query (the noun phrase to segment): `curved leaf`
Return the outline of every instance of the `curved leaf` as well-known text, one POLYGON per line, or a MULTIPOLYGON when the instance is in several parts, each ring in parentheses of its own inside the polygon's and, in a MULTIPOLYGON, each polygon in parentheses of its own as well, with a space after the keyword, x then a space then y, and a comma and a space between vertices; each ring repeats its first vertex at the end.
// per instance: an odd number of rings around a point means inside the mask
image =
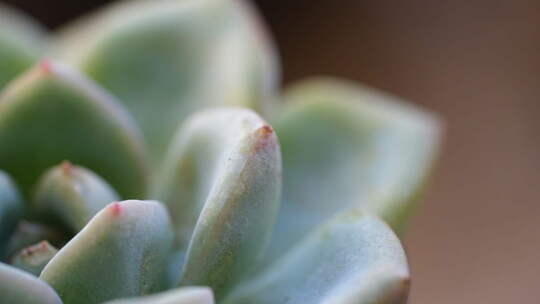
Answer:
POLYGON ((106 304, 214 304, 213 294, 211 288, 201 287, 183 287, 149 296, 129 299, 113 300, 115 301, 106 302, 106 304))
POLYGON ((325 219, 343 210, 359 207, 379 215, 401 234, 428 176, 437 151, 439 135, 439 122, 433 115, 375 90, 332 79, 314 79, 295 86, 286 93, 286 103, 282 112, 274 124, 282 145, 284 168, 284 196, 268 259, 277 257, 325 219))
POLYGON ((170 252, 173 236, 167 212, 164 206, 156 201, 130 201, 111 203, 96 215, 74 238, 63 247, 47 265, 41 274, 40 278, 49 283, 55 289, 66 304, 75 303, 79 304, 100 302, 125 297, 131 297, 149 294, 166 288, 166 265, 170 252))
POLYGON ((126 112, 117 104, 113 98, 77 73, 62 65, 50 62, 43 63, 9 85, 0 98, 0 166, 6 170, 22 188, 24 194, 28 195, 40 175, 47 169, 67 159, 92 169, 110 183, 123 197, 140 196, 144 195, 147 176, 146 163, 142 144, 139 139, 137 131, 126 112))
POLYGON ((9 176, 0 170, 0 259, 4 256, 7 249, 7 244, 13 232, 15 231, 17 223, 23 214, 24 208, 20 195, 16 187, 11 180, 9 176))
POLYGON ((30 274, 2 263, 0 263, 0 295, 2 295, 2 302, 5 303, 30 304, 62 304, 62 302, 54 290, 49 285, 30 274))
POLYGON ((60 229, 37 223, 24 220, 20 220, 6 245, 6 255, 9 259, 23 249, 39 242, 45 240, 57 247, 62 247, 67 241, 70 236, 60 229))
POLYGON ((2 90, 6 84, 18 75, 30 67, 39 59, 39 55, 44 53, 44 30, 36 22, 20 12, 10 7, 8 7, 0 3, 0 90, 2 90))
POLYGON ((11 263, 13 266, 28 272, 36 276, 39 276, 41 272, 46 265, 54 256, 58 251, 55 247, 52 246, 48 241, 42 241, 38 243, 28 247, 19 252, 17 255, 15 255, 11 263))
POLYGON ((266 244, 272 229, 279 204, 279 198, 281 187, 281 159, 278 141, 272 128, 251 110, 229 108, 208 110, 195 114, 181 129, 170 150, 154 194, 159 199, 168 203, 177 231, 177 246, 185 249, 189 241, 182 281, 182 285, 203 285, 212 287, 217 298, 254 263, 266 244))
POLYGON ((76 64, 90 76, 120 98, 132 113, 142 129, 155 160, 160 161, 177 127, 188 115, 205 106, 226 105, 250 106, 258 110, 266 108, 277 82, 277 74, 275 52, 254 11, 244 1, 216 0, 154 0, 150 1, 122 1, 95 13, 61 31, 59 37, 60 53, 71 62, 76 64))
POLYGON ((406 256, 398 238, 387 225, 375 217, 352 211, 337 216, 311 234, 259 276, 248 280, 239 286, 222 303, 227 304, 273 304, 277 303, 298 304, 370 304, 374 303, 387 304, 407 303, 409 275, 406 256))
POLYGON ((91 171, 83 167, 75 166, 68 162, 64 162, 60 165, 52 168, 45 173, 41 178, 38 184, 32 208, 34 213, 39 217, 50 221, 55 220, 65 226, 75 233, 82 229, 91 218, 99 211, 108 204, 119 199, 118 194, 102 179, 91 171))

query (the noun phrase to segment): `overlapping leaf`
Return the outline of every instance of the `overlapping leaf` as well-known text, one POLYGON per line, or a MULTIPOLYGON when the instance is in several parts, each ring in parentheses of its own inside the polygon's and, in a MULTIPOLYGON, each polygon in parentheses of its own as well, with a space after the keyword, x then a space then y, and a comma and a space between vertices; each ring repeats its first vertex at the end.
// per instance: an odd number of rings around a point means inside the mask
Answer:
POLYGON ((308 236, 260 275, 249 279, 224 300, 224 304, 273 304, 277 303, 298 304, 339 304, 406 303, 409 285, 409 275, 406 257, 398 238, 388 226, 377 218, 352 211, 337 216, 308 236))
POLYGON ((393 97, 371 89, 332 79, 315 79, 295 86, 287 92, 285 105, 274 124, 283 148, 284 176, 283 202, 278 219, 277 227, 267 259, 271 260, 283 253, 301 238, 327 218, 343 210, 359 207, 380 216, 394 228, 398 234, 402 232, 429 173, 438 147, 439 129, 438 120, 431 114, 400 101, 393 97))
POLYGON ((18 75, 28 69, 39 60, 39 56, 45 52, 45 45, 44 30, 30 18, 15 10, 0 3, 0 91, 4 88, 6 84, 18 75))
POLYGON ((40 175, 47 169, 66 159, 90 168, 105 179, 124 197, 144 197, 148 172, 143 147, 138 135, 138 131, 132 123, 129 116, 114 99, 91 82, 67 67, 53 62, 44 62, 9 85, 0 97, 0 167, 10 173, 22 189, 24 194, 28 195, 40 175))
POLYGON ((48 283, 55 289, 66 304, 98 303, 113 299, 146 295, 169 288, 166 274, 173 238, 173 232, 166 209, 161 203, 154 201, 133 201, 114 202, 101 211, 69 242, 58 252, 42 271, 40 278, 48 283))
POLYGON ((272 230, 279 203, 279 196, 281 188, 281 161, 279 145, 274 130, 252 111, 243 109, 216 109, 201 112, 191 118, 180 131, 172 146, 153 195, 168 204, 177 229, 177 247, 187 249, 182 278, 182 285, 204 285, 212 287, 218 299, 255 261, 266 244, 272 230))
POLYGON ((277 76, 274 51, 259 23, 256 13, 244 1, 214 0, 157 0, 153 1, 121 1, 64 29, 59 36, 59 53, 65 58, 78 66, 91 77, 108 89, 122 100, 140 125, 156 161, 160 160, 179 123, 195 110, 212 105, 236 105, 249 106, 259 110, 266 108, 277 82, 277 76))
POLYGON ((56 292, 48 285, 34 276, 26 272, 2 263, 0 263, 0 292, 2 303, 33 304, 63 304, 56 292))

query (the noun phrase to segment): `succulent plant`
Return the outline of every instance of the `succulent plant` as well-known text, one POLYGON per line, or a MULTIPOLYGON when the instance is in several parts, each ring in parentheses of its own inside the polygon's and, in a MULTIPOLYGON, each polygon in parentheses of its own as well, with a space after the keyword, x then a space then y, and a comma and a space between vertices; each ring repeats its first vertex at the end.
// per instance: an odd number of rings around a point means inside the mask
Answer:
POLYGON ((335 78, 318 78, 302 81, 280 93, 277 53, 254 8, 239 0, 143 0, 118 2, 52 34, 8 7, 0 7, 0 247, 0 302, 5 303, 175 303, 179 304, 304 303, 316 304, 403 303, 407 300, 410 279, 406 256, 400 239, 427 179, 437 153, 440 127, 436 116, 376 90, 335 78))

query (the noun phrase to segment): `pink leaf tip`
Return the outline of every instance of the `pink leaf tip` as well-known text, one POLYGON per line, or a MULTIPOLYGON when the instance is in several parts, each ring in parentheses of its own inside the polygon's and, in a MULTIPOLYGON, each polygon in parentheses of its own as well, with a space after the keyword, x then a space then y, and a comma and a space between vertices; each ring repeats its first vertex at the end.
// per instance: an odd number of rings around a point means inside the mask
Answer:
POLYGON ((52 69, 52 65, 50 60, 47 59, 43 59, 39 64, 42 71, 47 74, 51 73, 52 69))
POLYGON ((117 202, 113 202, 110 208, 113 216, 118 216, 120 213, 122 208, 120 202, 116 201, 117 202))

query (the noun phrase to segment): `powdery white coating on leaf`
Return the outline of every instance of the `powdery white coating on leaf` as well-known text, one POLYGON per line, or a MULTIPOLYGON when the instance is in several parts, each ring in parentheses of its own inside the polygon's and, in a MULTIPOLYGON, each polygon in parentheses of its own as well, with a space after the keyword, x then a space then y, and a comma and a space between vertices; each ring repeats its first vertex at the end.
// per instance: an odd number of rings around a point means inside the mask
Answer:
POLYGON ((276 52, 267 33, 262 28, 260 18, 249 4, 239 0, 158 0, 154 1, 120 1, 90 15, 62 30, 59 35, 57 43, 61 55, 121 99, 137 121, 143 132, 156 165, 160 165, 164 154, 178 125, 194 111, 211 106, 240 106, 249 107, 261 112, 268 109, 274 101, 279 81, 276 52))
POLYGON ((163 174, 159 179, 153 195, 168 204, 177 228, 177 246, 188 250, 182 278, 182 285, 206 285, 212 287, 218 299, 231 284, 254 263, 266 244, 272 229, 279 204, 279 198, 281 183, 281 162, 279 145, 274 130, 251 110, 235 108, 224 108, 203 111, 193 116, 180 130, 166 159, 163 174))
POLYGON ((109 203, 120 200, 119 196, 106 181, 88 169, 78 166, 73 165, 68 162, 63 162, 61 165, 51 168, 40 178, 34 200, 33 205, 34 212, 42 218, 49 219, 53 219, 66 225, 75 233, 85 226, 89 219, 109 203))
POLYGON ((160 291, 168 287, 166 274, 168 259, 170 253, 173 237, 171 226, 166 209, 162 204, 156 201, 138 201, 130 200, 110 204, 97 214, 73 239, 68 242, 47 265, 41 274, 40 278, 52 285, 57 291, 66 304, 75 303, 96 303, 117 298, 141 296, 160 291))
POLYGON ((438 151, 440 128, 438 118, 432 114, 381 92, 346 82, 329 78, 306 80, 288 90, 281 115, 273 122, 283 147, 284 178, 283 201, 267 260, 271 261, 285 252, 306 234, 333 215, 348 209, 360 207, 381 217, 401 235, 416 204, 418 195, 422 190, 438 151))
POLYGON ((212 290, 206 287, 183 287, 156 294, 150 296, 127 299, 123 299, 107 302, 104 304, 215 304, 214 300, 212 290))
POLYGON ((399 301, 405 301, 408 293, 408 286, 402 283, 408 281, 409 273, 405 253, 398 238, 387 225, 375 217, 354 212, 338 215, 304 239, 289 252, 259 275, 249 278, 239 286, 224 300, 224 304, 246 304, 250 303, 265 304, 285 303, 290 304, 343 304, 396 303, 391 301, 398 300, 394 295, 399 294, 399 301))
POLYGON ((33 304, 62 304, 62 302, 54 290, 48 285, 34 276, 26 272, 17 269, 2 263, 0 263, 0 294, 2 303, 33 304))

